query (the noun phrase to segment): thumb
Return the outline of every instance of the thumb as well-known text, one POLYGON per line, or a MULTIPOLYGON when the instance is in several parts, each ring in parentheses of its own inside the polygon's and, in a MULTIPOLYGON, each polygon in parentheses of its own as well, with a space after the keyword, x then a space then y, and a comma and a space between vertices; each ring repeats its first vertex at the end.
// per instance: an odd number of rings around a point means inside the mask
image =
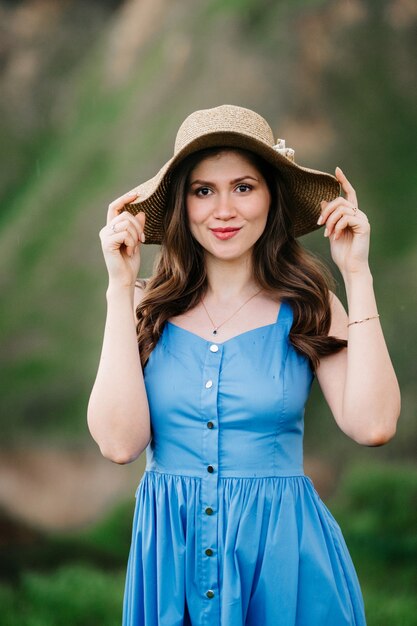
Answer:
POLYGON ((143 229, 144 229, 146 217, 144 212, 142 210, 135 215, 135 217, 139 223, 140 227, 143 229))
POLYGON ((140 211, 135 215, 135 219, 136 219, 139 225, 139 227, 142 233, 141 238, 143 244, 145 240, 144 227, 145 229, 145 221, 146 217, 144 212, 140 211))

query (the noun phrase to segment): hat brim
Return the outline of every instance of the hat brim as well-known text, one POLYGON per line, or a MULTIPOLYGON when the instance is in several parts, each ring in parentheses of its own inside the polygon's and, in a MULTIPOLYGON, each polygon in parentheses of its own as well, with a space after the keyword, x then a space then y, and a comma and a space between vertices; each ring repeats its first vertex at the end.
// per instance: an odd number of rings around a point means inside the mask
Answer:
POLYGON ((134 188, 139 194, 137 201, 125 205, 126 210, 134 214, 142 211, 146 214, 145 227, 146 244, 162 244, 163 232, 162 226, 170 180, 171 173, 184 158, 197 151, 212 147, 221 147, 226 146, 247 149, 261 156, 278 170, 284 184, 284 192, 286 200, 289 204, 294 216, 294 233, 297 238, 319 228, 317 221, 321 211, 320 204, 322 200, 331 201, 340 195, 341 187, 336 178, 331 174, 303 167, 297 164, 278 152, 270 145, 253 137, 241 133, 221 131, 204 134, 189 143, 166 163, 154 177, 134 188))

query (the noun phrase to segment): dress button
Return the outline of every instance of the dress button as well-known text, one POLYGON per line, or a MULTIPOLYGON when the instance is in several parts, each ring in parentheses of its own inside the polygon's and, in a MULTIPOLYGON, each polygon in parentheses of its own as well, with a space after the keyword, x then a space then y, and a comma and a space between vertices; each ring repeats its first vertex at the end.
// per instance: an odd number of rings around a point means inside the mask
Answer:
POLYGON ((208 421, 210 422, 207 422, 207 427, 210 429, 214 428, 214 423, 212 421, 208 421))
POLYGON ((209 348, 211 352, 216 353, 214 352, 218 352, 219 348, 218 345, 214 344, 210 345, 210 348, 209 348))
POLYGON ((212 387, 213 383, 214 382, 210 379, 205 383, 205 387, 208 389, 212 387))
POLYGON ((212 515, 213 513, 213 509, 211 507, 207 507, 205 510, 206 514, 208 515, 212 515))
POLYGON ((206 593, 206 596, 209 598, 213 598, 214 596, 214 592, 212 590, 208 590, 206 593))
POLYGON ((212 465, 208 465, 207 470, 209 473, 213 473, 214 471, 214 467, 212 465))
POLYGON ((213 554, 213 550, 209 548, 205 550, 205 554, 208 556, 212 556, 213 554))

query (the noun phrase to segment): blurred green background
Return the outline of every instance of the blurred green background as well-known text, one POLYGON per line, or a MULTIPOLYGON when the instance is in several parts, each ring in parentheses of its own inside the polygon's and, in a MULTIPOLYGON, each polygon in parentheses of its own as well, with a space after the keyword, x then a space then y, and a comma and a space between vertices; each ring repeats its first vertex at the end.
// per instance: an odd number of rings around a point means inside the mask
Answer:
MULTIPOLYGON (((417 549, 416 304, 417 239, 416 234, 416 84, 417 6, 413 0, 151 0, 123 1, 41 0, 0 2, 0 187, 1 387, 0 506, 0 604, 3 626, 114 626, 119 624, 135 491, 144 467, 144 455, 130 466, 117 466, 103 459, 86 429, 86 407, 97 369, 104 327, 107 277, 98 236, 110 201, 154 174, 171 154, 177 127, 192 110, 230 103, 253 108, 269 120, 275 134, 296 150, 297 163, 331 172, 339 164, 353 184, 372 225, 371 262, 382 325, 402 391, 402 412, 396 438, 381 448, 360 447, 338 429, 316 385, 306 408, 306 469, 341 526, 361 580, 369 626, 417 626, 417 549)), ((328 261, 339 284, 338 297, 347 302, 321 230, 304 237, 301 242, 328 261)), ((156 246, 147 246, 140 276, 150 276, 156 246)))

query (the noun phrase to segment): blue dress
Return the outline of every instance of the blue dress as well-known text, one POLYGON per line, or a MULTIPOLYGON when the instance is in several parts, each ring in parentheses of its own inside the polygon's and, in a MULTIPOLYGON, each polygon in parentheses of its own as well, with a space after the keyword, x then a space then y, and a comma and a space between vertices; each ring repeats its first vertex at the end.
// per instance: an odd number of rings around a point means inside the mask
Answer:
POLYGON ((146 469, 137 489, 131 546, 127 570, 123 611, 123 626, 366 626, 360 586, 339 526, 303 471, 303 427, 304 409, 314 376, 308 359, 295 351, 288 338, 292 322, 290 302, 283 300, 275 323, 250 330, 221 343, 210 341, 168 322, 145 367, 144 374, 151 415, 152 438, 146 450, 146 469))

